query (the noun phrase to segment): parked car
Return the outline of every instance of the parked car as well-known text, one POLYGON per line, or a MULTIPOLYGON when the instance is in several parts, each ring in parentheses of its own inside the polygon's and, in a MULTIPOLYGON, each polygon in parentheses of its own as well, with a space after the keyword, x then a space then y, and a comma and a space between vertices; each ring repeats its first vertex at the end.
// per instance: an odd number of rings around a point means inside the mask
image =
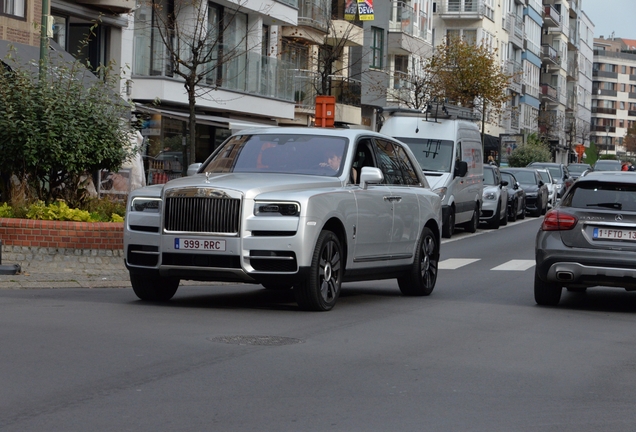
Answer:
POLYGON ((526 209, 530 215, 537 217, 546 213, 547 208, 548 194, 547 186, 545 184, 541 179, 539 174, 536 169, 530 168, 505 168, 505 172, 513 174, 526 193, 526 209))
POLYGON ((211 154, 195 175, 135 190, 129 196, 124 231, 125 262, 135 294, 144 301, 168 301, 176 292, 181 280, 242 282, 260 284, 269 289, 292 289, 301 309, 325 311, 335 307, 343 281, 397 278, 401 293, 410 296, 430 295, 436 283, 442 227, 441 199, 429 186, 411 150, 405 145, 387 136, 363 130, 308 128, 266 128, 241 131, 231 136, 211 154))
POLYGON ((594 172, 578 179, 563 198, 559 207, 547 213, 536 238, 535 255, 536 262, 534 282, 534 294, 536 303, 540 305, 558 305, 564 286, 569 291, 583 292, 589 287, 599 286, 622 287, 629 291, 636 290, 636 206, 636 175, 624 172, 594 172))
POLYGON ((567 168, 567 166, 561 163, 539 162, 533 162, 528 165, 528 167, 535 168, 545 168, 549 170, 552 176, 556 181, 556 185, 557 193, 556 197, 557 201, 562 197, 565 191, 571 186, 574 181, 567 168))
POLYGON ((619 160, 597 160, 593 167, 594 171, 621 171, 622 167, 622 162, 619 160))
POLYGON ((501 173, 502 179, 508 183, 507 187, 508 189, 508 218, 512 223, 518 219, 524 219, 526 211, 526 193, 512 173, 503 171, 501 173))
POLYGON ((548 169, 544 168, 539 168, 536 170, 540 173, 541 178, 546 185, 548 189, 548 201, 547 208, 550 209, 556 205, 557 199, 556 197, 557 193, 556 180, 554 180, 548 169))
POLYGON ((582 163, 572 163, 567 165, 568 169, 568 170, 573 179, 575 179, 575 180, 582 175, 584 175, 593 170, 592 166, 588 164, 582 163))
POLYGON ((486 223, 489 228, 498 229, 500 225, 507 225, 508 219, 507 207, 508 201, 508 195, 507 182, 503 181, 498 167, 493 165, 483 165, 483 203, 480 218, 480 222, 486 223))

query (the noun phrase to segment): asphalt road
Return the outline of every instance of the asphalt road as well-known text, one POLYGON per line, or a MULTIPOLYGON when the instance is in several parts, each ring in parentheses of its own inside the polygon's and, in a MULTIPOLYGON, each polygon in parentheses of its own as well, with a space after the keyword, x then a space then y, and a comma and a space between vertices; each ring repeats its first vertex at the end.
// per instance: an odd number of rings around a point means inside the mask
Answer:
POLYGON ((329 313, 299 312, 289 292, 270 292, 251 285, 183 286, 169 305, 139 303, 130 288, 0 290, 0 431, 555 431, 632 431, 636 422, 633 398, 636 381, 636 294, 617 289, 591 289, 585 294, 565 293, 559 308, 536 307, 532 294, 534 237, 540 220, 532 219, 493 231, 481 230, 475 235, 459 234, 442 245, 442 269, 433 295, 422 298, 401 297, 395 280, 345 284, 339 304, 329 313))

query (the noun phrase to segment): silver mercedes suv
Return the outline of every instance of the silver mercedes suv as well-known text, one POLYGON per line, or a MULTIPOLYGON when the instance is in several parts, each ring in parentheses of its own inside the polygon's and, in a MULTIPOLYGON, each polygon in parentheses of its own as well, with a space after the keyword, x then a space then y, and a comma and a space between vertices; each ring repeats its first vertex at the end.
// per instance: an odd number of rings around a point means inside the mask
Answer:
POLYGON ((536 238, 535 257, 536 261, 534 285, 535 302, 540 305, 558 305, 564 286, 568 291, 583 292, 589 287, 601 286, 621 287, 627 290, 636 290, 636 206, 636 172, 593 172, 578 179, 565 194, 559 206, 547 213, 536 238))
POLYGON ((440 197, 431 190, 411 150, 405 145, 387 136, 363 130, 308 128, 269 128, 236 133, 220 145, 194 175, 135 190, 129 196, 124 232, 125 261, 135 294, 142 300, 167 301, 173 297, 181 280, 242 282, 260 284, 269 289, 292 289, 299 307, 308 310, 330 310, 338 300, 342 281, 397 278, 400 290, 406 295, 429 295, 435 286, 439 258, 442 215, 440 197))

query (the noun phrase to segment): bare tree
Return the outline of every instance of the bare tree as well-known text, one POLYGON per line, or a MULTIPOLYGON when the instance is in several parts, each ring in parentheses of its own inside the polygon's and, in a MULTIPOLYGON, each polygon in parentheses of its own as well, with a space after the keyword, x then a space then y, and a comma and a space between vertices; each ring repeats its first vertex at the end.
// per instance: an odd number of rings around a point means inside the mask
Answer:
MULTIPOLYGON (((245 60, 251 35, 257 29, 248 29, 244 32, 239 31, 240 26, 247 28, 247 15, 241 12, 243 3, 229 4, 221 8, 213 7, 210 3, 200 0, 146 0, 145 4, 153 11, 151 24, 153 32, 159 37, 163 49, 159 50, 153 45, 154 53, 163 51, 167 74, 175 75, 183 79, 183 84, 188 97, 189 113, 188 127, 189 131, 189 160, 184 147, 184 160, 192 164, 195 160, 196 130, 196 117, 195 113, 197 98, 216 90, 230 80, 245 72, 245 60)), ((185 163, 183 169, 184 175, 187 168, 185 163)))

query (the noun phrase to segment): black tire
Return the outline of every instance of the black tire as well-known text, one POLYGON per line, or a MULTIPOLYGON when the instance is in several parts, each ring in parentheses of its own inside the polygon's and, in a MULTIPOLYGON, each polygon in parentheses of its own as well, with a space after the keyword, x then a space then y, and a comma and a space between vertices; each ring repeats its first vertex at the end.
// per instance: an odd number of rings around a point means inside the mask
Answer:
POLYGON ((502 226, 506 226, 508 223, 508 216, 507 207, 506 205, 506 210, 503 217, 500 221, 500 225, 502 226))
POLYGON ((537 202, 537 208, 533 211, 532 212, 531 216, 536 217, 537 217, 541 216, 542 212, 542 202, 537 202))
POLYGON ((558 283, 542 281, 538 275, 535 268, 534 285, 534 293, 535 301, 538 305, 547 306, 557 306, 560 300, 562 291, 562 286, 558 283))
POLYGON ((313 311, 329 311, 335 306, 340 293, 343 270, 342 253, 341 245, 337 236, 331 231, 323 230, 319 236, 313 255, 309 273, 307 280, 294 286, 293 290, 296 301, 301 309, 313 311))
POLYGON ((164 278, 156 276, 151 276, 138 274, 131 272, 130 275, 131 284, 134 292, 139 299, 146 301, 162 302, 169 301, 175 294, 179 286, 180 280, 177 278, 164 278))
POLYGON ((435 286, 438 271, 439 253, 439 248, 435 237, 433 233, 430 229, 425 227, 419 240, 412 267, 408 274, 398 278, 398 285, 403 295, 408 296, 427 296, 431 294, 435 286))
POLYGON ((514 222, 517 220, 517 216, 519 211, 519 206, 520 204, 518 199, 517 199, 513 201, 513 203, 508 218, 510 222, 514 222))
POLYGON ((465 232, 474 233, 477 231, 479 223, 479 207, 480 206, 476 205, 471 220, 464 225, 465 232))
POLYGON ((455 212, 454 207, 451 206, 447 220, 443 220, 442 235, 445 238, 451 238, 454 233, 455 229, 455 212))
POLYGON ((500 225, 501 220, 499 215, 501 210, 501 203, 499 202, 496 210, 494 214, 492 219, 487 222, 487 226, 492 229, 498 229, 500 225))
POLYGON ((523 202, 519 205, 523 206, 521 208, 522 210, 518 217, 521 220, 525 219, 526 213, 526 203, 524 199, 523 202))

